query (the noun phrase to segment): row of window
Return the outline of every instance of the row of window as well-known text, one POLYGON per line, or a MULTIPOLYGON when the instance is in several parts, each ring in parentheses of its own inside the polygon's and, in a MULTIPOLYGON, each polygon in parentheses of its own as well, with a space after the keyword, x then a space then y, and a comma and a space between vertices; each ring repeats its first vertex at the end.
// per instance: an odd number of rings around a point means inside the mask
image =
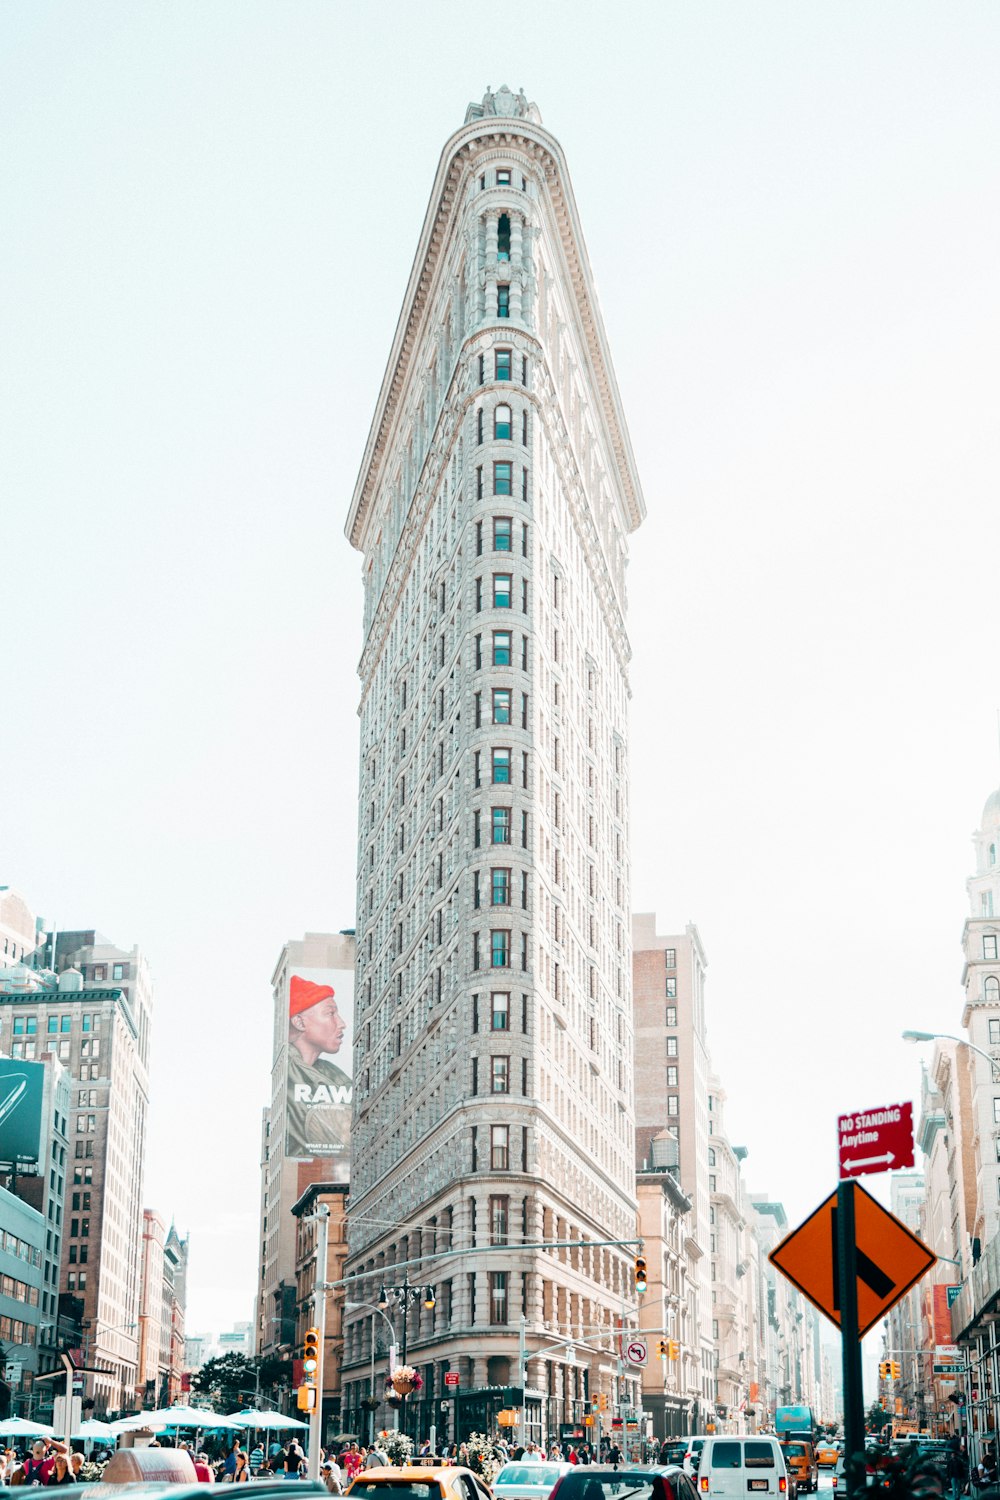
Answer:
MULTIPOLYGON (((510 785, 512 781, 512 750, 508 747, 493 747, 490 752, 490 779, 492 785, 510 785)), ((482 786, 482 751, 473 751, 473 779, 475 788, 482 786)), ((528 785, 528 752, 522 752, 522 763, 521 784, 525 789, 528 785)))
MULTIPOLYGON (((510 1094, 511 1059, 509 1055, 492 1055, 484 1061, 488 1063, 489 1077, 489 1092, 493 1094, 510 1094)), ((472 1080, 471 1091, 474 1096, 479 1094, 479 1058, 472 1057, 472 1080)), ((526 1094, 527 1059, 522 1059, 522 1092, 526 1094)))
MULTIPOLYGON (((513 553, 514 523, 512 517, 502 516, 492 519, 493 551, 513 553)), ((476 556, 483 555, 483 521, 476 521, 476 556)), ((521 526, 521 556, 528 557, 528 526, 525 522, 521 526)))
MULTIPOLYGON (((511 992, 491 992, 489 999, 489 1007, 486 1018, 489 1031, 511 1031, 511 992)), ((476 992, 472 997, 472 1030, 475 1035, 480 1029, 480 995, 476 992)), ((522 1032, 527 1032, 527 995, 522 997, 522 1032)))
POLYGON ((80 1271, 70 1271, 67 1278, 68 1290, 72 1292, 76 1290, 82 1291, 86 1289, 87 1283, 87 1272, 82 1270, 80 1271))
POLYGON ((36 1325, 6 1316, 0 1316, 0 1343, 17 1346, 33 1346, 36 1341, 36 1325))
MULTIPOLYGON (((494 845, 510 844, 512 840, 511 834, 512 822, 512 808, 494 807, 490 809, 489 834, 489 842, 494 845)), ((473 844, 477 849, 482 844, 481 814, 478 809, 473 811, 473 844)), ((525 809, 521 814, 521 847, 528 848, 529 815, 525 809)))
MULTIPOLYGON (((508 573, 492 574, 492 607, 498 609, 509 609, 513 607, 513 576, 508 573)), ((483 579, 479 576, 475 580, 475 610, 480 613, 483 608, 483 579)), ((525 578, 522 582, 521 597, 521 612, 528 613, 528 582, 525 578)))
MULTIPOLYGON (((492 492, 493 496, 510 497, 514 496, 514 466, 511 461, 499 460, 493 462, 493 483, 492 492)), ((484 497, 484 489, 483 466, 476 466, 476 499, 481 501, 484 497)), ((528 502, 528 483, 529 471, 526 465, 522 467, 520 488, 522 502, 528 502)))
POLYGON ((41 1263, 41 1253, 36 1247, 21 1239, 12 1232, 0 1229, 0 1250, 25 1261, 26 1263, 38 1267, 41 1263))
MULTIPOLYGON (((513 439, 514 423, 512 408, 507 403, 501 403, 494 408, 493 419, 493 437, 495 441, 509 441, 513 439)), ((528 447, 529 424, 528 408, 524 407, 521 414, 521 446, 528 447)), ((480 406, 477 410, 477 442, 480 446, 485 440, 485 410, 480 406)))
MULTIPOLYGON (((492 868, 489 873, 488 890, 490 906, 508 906, 512 904, 513 881, 511 868, 492 868)), ((477 869, 473 874, 473 907, 478 908, 482 905, 481 874, 477 869)), ((527 910, 529 882, 528 871, 522 871, 520 882, 521 908, 527 910)))
MULTIPOLYGON (((492 635, 492 666, 511 666, 513 658, 513 633, 509 630, 493 630, 492 635)), ((483 636, 478 633, 475 637, 475 666, 477 670, 481 669, 483 660, 482 645, 483 636)), ((521 670, 528 671, 528 636, 521 635, 521 670)))
POLYGON ((38 1306, 39 1289, 23 1282, 11 1275, 3 1274, 0 1278, 0 1294, 11 1299, 33 1306, 38 1306))
MULTIPOLYGON (((495 725, 511 724, 512 689, 496 687, 491 689, 490 706, 490 722, 495 725)), ((520 707, 521 729, 527 729, 529 716, 529 695, 522 691, 520 707)), ((478 692, 474 694, 474 727, 478 728, 482 727, 482 693, 478 692)))
MULTIPOLYGON (((14 1036, 35 1036, 39 1034, 39 1019, 36 1015, 14 1016, 12 1032, 14 1036)), ((71 1032, 73 1015, 51 1015, 46 1018, 46 1035, 71 1032)), ((82 1029, 84 1033, 98 1029, 101 1019, 100 1013, 83 1013, 82 1018, 82 1029)))
MULTIPOLYGON (((488 968, 506 968, 511 966, 511 941, 512 935, 510 930, 491 930, 489 934, 489 957, 488 968)), ((475 931, 472 935, 472 968, 477 971, 481 966, 481 935, 475 931)), ((524 932, 521 936, 520 955, 522 971, 528 971, 528 934, 524 932)))
MULTIPOLYGON (((493 380, 509 382, 513 379, 513 351, 509 349, 494 349, 493 354, 493 380)), ((478 357, 478 385, 486 384, 486 356, 482 352, 478 357)), ((528 363, 527 356, 521 356, 521 384, 526 387, 528 383, 528 363)))

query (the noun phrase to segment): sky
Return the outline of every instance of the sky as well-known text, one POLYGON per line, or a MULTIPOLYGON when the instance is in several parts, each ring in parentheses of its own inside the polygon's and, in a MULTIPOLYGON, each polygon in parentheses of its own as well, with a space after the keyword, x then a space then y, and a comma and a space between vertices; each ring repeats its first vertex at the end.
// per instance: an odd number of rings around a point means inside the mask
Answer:
POLYGON ((0 877, 59 927, 90 925, 149 956, 157 986, 147 1200, 191 1235, 190 1328, 214 1331, 251 1316, 258 1242, 260 1109, 269 1096, 271 969, 287 938, 353 926, 362 567, 342 531, 441 147, 488 85, 523 86, 566 151, 648 507, 630 565, 633 909, 656 912, 662 934, 696 923, 707 951, 710 1042, 750 1188, 782 1198, 793 1223, 834 1187, 837 1113, 919 1096, 921 1054, 899 1041, 904 1026, 953 1032, 961 1025, 961 943, 973 829, 1000 776, 997 723, 998 208, 1000 9, 987 3, 543 3, 517 11, 452 3, 225 0, 9 0, 0 10, 0 637, 7 666, 0 754, 0 877))

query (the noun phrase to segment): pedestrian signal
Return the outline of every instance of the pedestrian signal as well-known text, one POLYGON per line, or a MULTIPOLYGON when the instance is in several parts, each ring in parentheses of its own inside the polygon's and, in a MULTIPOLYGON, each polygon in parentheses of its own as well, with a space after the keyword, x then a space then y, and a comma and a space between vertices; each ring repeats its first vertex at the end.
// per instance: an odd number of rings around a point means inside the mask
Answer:
POLYGON ((634 1263, 635 1267, 635 1291, 638 1293, 645 1293, 647 1289, 647 1263, 645 1257, 641 1256, 637 1256, 634 1263))
POLYGON ((297 1405, 300 1410, 311 1411, 315 1408, 316 1402, 316 1387, 311 1384, 304 1384, 298 1387, 297 1394, 297 1405))

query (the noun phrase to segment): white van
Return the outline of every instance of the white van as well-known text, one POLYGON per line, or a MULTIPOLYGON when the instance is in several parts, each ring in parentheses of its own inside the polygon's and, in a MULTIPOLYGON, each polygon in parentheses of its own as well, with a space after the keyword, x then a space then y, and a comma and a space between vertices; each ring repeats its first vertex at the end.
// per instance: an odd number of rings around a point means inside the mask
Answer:
POLYGON ((764 1435, 751 1436, 714 1436, 706 1439, 700 1457, 697 1480, 699 1494, 718 1500, 751 1500, 755 1497, 787 1497, 789 1489, 785 1460, 776 1437, 764 1435))

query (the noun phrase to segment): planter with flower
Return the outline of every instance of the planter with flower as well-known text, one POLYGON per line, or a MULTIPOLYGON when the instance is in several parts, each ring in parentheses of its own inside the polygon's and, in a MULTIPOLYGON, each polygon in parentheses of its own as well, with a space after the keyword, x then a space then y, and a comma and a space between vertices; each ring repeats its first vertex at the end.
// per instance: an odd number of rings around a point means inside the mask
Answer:
POLYGON ((394 1394, 400 1398, 420 1391, 423 1385, 422 1377, 414 1367, 400 1364, 396 1366, 387 1379, 386 1386, 386 1395, 394 1394))

